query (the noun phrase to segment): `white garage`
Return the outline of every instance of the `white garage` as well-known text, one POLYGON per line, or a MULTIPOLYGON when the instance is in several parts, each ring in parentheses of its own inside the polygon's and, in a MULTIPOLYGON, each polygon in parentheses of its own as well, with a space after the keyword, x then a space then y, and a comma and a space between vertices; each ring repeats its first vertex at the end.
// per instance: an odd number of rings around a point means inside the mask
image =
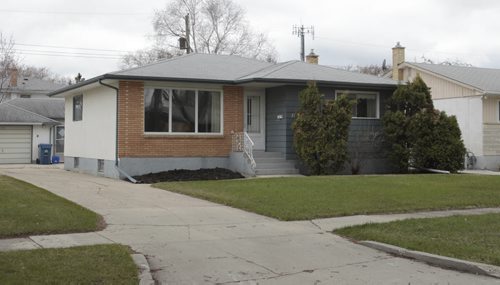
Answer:
MULTIPOLYGON (((0 164, 29 164, 37 161, 38 157, 38 144, 50 144, 64 147, 63 143, 56 140, 63 140, 60 135, 56 137, 55 132, 56 128, 63 128, 62 123, 46 116, 53 116, 60 119, 64 117, 64 100, 44 99, 14 99, 9 101, 0 103, 0 164)), ((62 149, 56 154, 62 153, 62 149)))
POLYGON ((31 163, 32 135, 32 126, 0 126, 0 164, 20 164, 31 163))

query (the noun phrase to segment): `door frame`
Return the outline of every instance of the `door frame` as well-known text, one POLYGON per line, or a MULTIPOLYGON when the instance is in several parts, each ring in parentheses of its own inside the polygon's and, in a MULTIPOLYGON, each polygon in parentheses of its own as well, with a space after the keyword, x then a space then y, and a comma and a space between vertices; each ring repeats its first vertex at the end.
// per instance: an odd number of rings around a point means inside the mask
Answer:
POLYGON ((243 119, 244 131, 247 132, 247 100, 248 96, 260 96, 260 133, 247 133, 254 142, 254 150, 266 150, 266 121, 265 123, 266 115, 265 117, 266 109, 266 104, 265 102, 266 98, 265 89, 246 89, 245 87, 244 94, 244 106, 243 119))

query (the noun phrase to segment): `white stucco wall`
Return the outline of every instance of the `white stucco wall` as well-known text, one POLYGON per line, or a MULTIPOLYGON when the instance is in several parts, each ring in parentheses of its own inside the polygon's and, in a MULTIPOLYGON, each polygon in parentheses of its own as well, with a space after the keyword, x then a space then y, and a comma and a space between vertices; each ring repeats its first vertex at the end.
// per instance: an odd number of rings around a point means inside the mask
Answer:
POLYGON ((459 124, 464 142, 466 148, 474 153, 474 155, 479 156, 483 155, 483 116, 482 112, 483 108, 482 104, 483 104, 481 97, 467 97, 465 98, 441 99, 435 99, 433 100, 435 108, 445 112, 450 115, 455 115, 459 124))
POLYGON ((51 130, 52 126, 33 126, 32 150, 32 161, 36 161, 38 157, 38 145, 41 144, 53 144, 52 140, 51 139, 51 130))
POLYGON ((83 93, 83 115, 81 121, 73 121, 73 95, 65 97, 65 156, 112 160, 115 160, 115 139, 116 117, 116 97, 114 90, 106 87, 97 87, 83 93))

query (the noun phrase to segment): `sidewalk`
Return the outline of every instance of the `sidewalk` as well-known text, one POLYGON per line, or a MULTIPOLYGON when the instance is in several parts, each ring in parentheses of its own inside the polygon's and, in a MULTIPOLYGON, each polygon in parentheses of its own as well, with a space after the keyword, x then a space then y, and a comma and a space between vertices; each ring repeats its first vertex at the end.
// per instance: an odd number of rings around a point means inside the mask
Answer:
MULTIPOLYGON (((334 228, 374 221, 385 221, 402 218, 421 217, 426 214, 410 214, 344 217, 309 221, 285 222, 202 200, 142 185, 138 185, 116 180, 53 169, 0 169, 1 173, 29 182, 75 202, 102 215, 108 224, 105 230, 93 233, 41 236, 34 236, 22 239, 0 240, 0 247, 4 250, 24 248, 55 247, 102 243, 118 243, 130 246, 134 251, 145 255, 157 282, 172 284, 312 284, 316 283, 331 284, 500 284, 500 280, 434 267, 427 264, 393 256, 352 242, 330 233, 334 228)), ((430 215, 442 216, 456 213, 448 212, 438 212, 430 215)), ((498 209, 483 210, 497 213, 498 209)), ((482 210, 469 210, 478 213, 482 210)))

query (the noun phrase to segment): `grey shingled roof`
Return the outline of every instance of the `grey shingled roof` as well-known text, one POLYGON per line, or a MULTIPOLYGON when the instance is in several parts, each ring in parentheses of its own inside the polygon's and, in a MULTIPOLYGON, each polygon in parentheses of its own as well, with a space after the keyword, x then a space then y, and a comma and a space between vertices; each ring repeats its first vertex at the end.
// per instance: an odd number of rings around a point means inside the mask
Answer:
POLYGON ((38 124, 45 124, 56 125, 61 124, 56 121, 37 114, 21 108, 10 104, 9 102, 4 102, 0 104, 0 124, 25 124, 29 125, 38 124))
POLYGON ((274 65, 239 79, 240 80, 266 80, 271 81, 275 80, 284 81, 314 81, 357 84, 371 84, 375 85, 379 84, 388 85, 395 85, 398 83, 390 79, 354 72, 342 70, 327 66, 306 63, 298 60, 296 61, 290 61, 274 65))
MULTIPOLYGON (((64 87, 64 85, 61 85, 48 80, 44 80, 31 77, 26 77, 19 75, 17 81, 17 86, 4 86, 4 88, 9 88, 10 91, 21 93, 39 93, 43 94, 51 92, 64 87)), ((4 85, 8 85, 10 82, 9 78, 4 81, 4 85)))
POLYGON ((273 65, 272 63, 265 62, 238 56, 219 55, 207 54, 190 54, 162 61, 136 68, 109 73, 115 75, 149 77, 177 78, 186 79, 214 81, 234 81, 239 78, 261 69, 273 65))
POLYGON ((291 61, 277 64, 230 55, 200 54, 189 54, 161 61, 140 67, 108 73, 55 91, 47 95, 52 96, 106 79, 125 80, 145 80, 168 81, 199 82, 233 84, 241 84, 251 82, 288 83, 303 83, 313 80, 318 82, 335 84, 339 83, 376 86, 396 87, 398 82, 390 79, 347 71, 321 65, 309 64, 299 61, 291 61))
POLYGON ((59 119, 63 119, 64 117, 65 106, 64 99, 52 98, 45 98, 41 99, 35 98, 17 98, 12 100, 8 101, 9 104, 19 107, 23 109, 37 114, 45 117, 58 120, 59 119))
POLYGON ((407 63, 408 65, 432 72, 473 87, 487 93, 500 93, 500 69, 483 68, 473 67, 454 66, 434 64, 418 63, 407 63))

